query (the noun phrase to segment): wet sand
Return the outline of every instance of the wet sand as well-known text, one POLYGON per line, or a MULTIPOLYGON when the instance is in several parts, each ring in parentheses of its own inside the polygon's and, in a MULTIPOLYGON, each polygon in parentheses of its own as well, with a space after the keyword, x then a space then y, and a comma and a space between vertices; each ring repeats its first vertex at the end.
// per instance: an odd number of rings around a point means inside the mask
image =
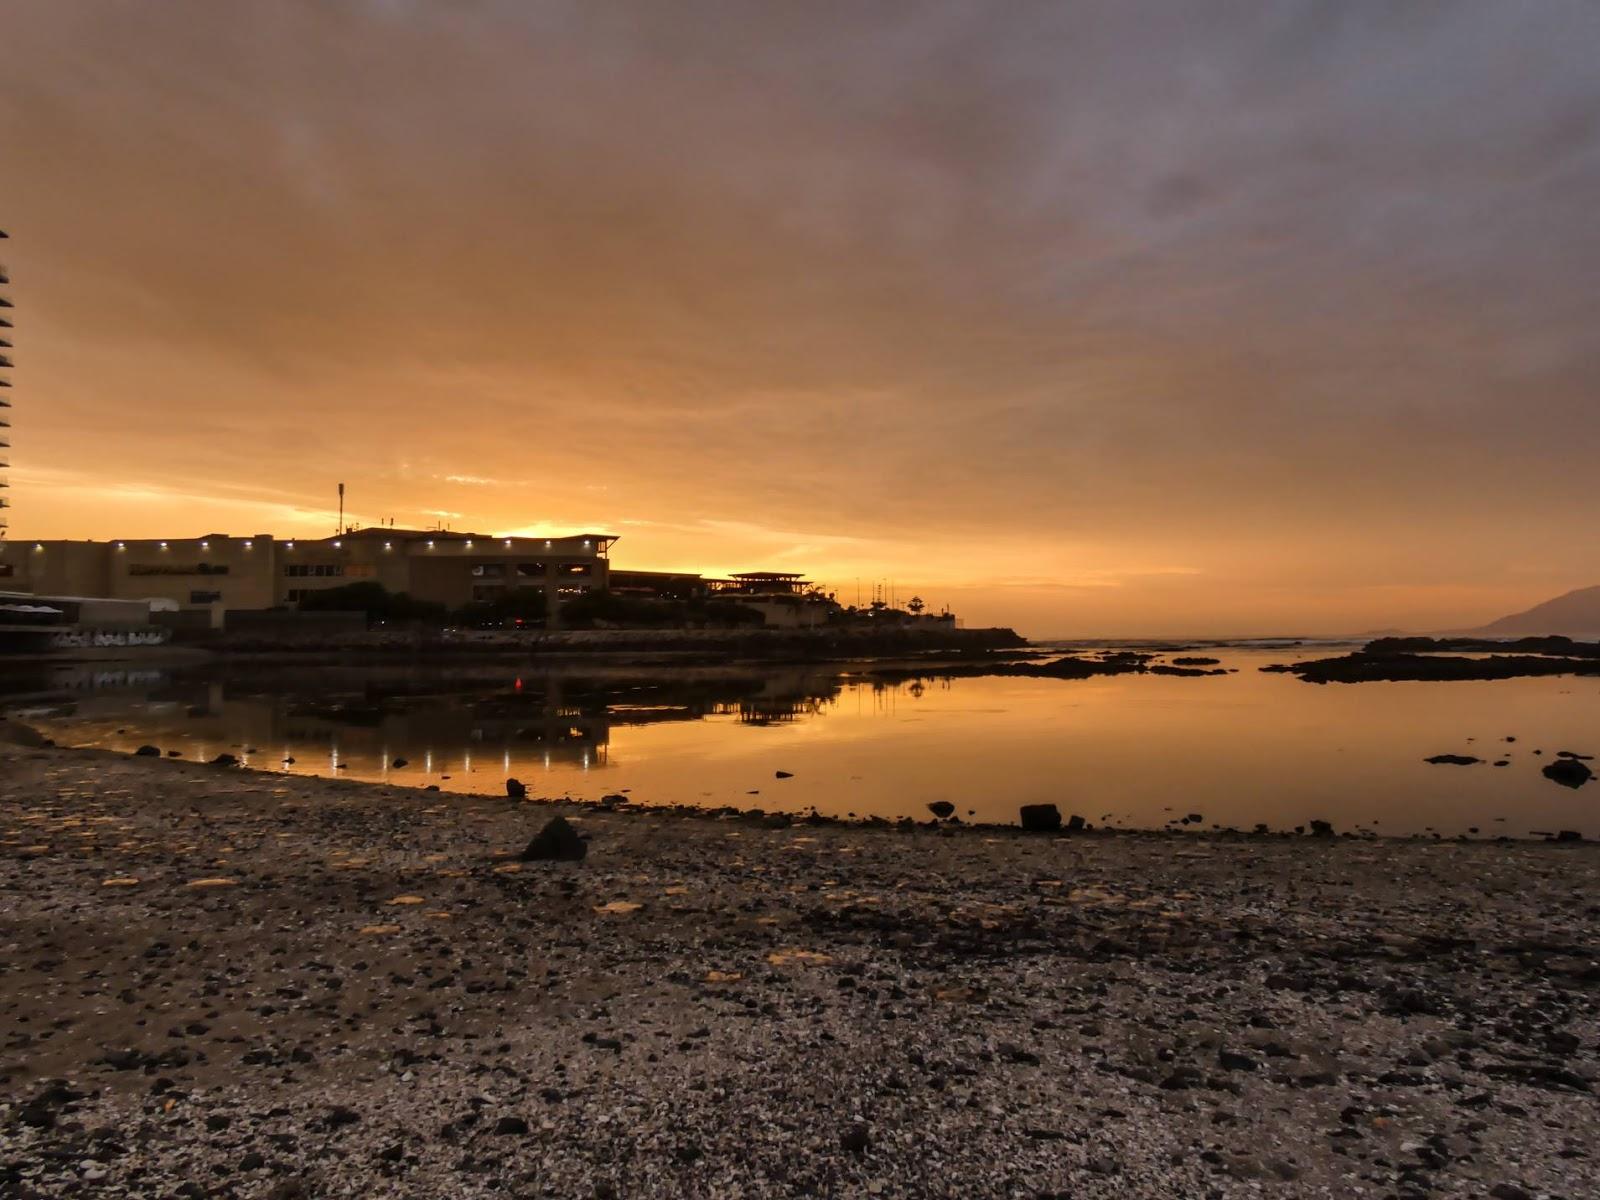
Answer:
POLYGON ((1600 846, 1139 835, 1036 837, 1015 832, 881 829, 551 806, 49 748, 0 746, 0 1193, 9 1196, 952 1196, 1592 1196, 1600 1184, 1600 846), (586 861, 519 863, 515 853, 558 810, 590 837, 586 861))

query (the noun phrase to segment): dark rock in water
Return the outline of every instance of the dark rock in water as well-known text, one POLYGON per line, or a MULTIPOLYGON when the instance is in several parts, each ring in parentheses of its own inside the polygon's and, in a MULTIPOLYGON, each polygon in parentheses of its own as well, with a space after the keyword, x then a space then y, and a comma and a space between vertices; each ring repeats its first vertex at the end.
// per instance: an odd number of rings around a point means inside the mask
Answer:
POLYGON ((858 1122, 850 1125, 840 1135, 840 1147, 849 1152, 860 1154, 865 1152, 870 1143, 870 1132, 866 1125, 858 1122))
POLYGON ((1217 666, 1220 662, 1219 658, 1209 657, 1187 656, 1189 657, 1175 657, 1171 660, 1176 666, 1217 666))
POLYGON ((1560 785, 1571 788, 1581 787, 1593 777, 1593 771, 1585 764, 1575 759, 1563 758, 1545 765, 1541 770, 1544 777, 1560 785))
POLYGON ((527 788, 522 782, 514 778, 507 778, 505 782, 506 793, 509 798, 516 799, 525 799, 527 795, 527 788))
POLYGON ((1499 768, 1510 766, 1509 760, 1501 759, 1493 762, 1492 766, 1499 768))
POLYGON ((134 752, 135 756, 146 757, 159 757, 162 753, 160 749, 152 745, 142 745, 134 752))
POLYGON ((1321 838, 1332 838, 1334 834, 1333 826, 1328 820, 1312 819, 1310 823, 1311 836, 1321 838))
POLYGON ((1088 827, 1086 821, 1081 815, 1073 814, 1069 819, 1066 826, 1067 832, 1071 833, 1082 832, 1088 827))
POLYGON ((927 805, 928 810, 937 818, 944 819, 951 817, 954 812, 954 805, 947 801, 934 801, 927 805))
POLYGON ((391 767, 394 769, 400 769, 408 766, 408 760, 403 757, 397 757, 392 760, 391 767))
POLYGON ((520 856, 522 861, 580 861, 587 855, 587 844, 564 817, 558 816, 552 818, 530 842, 520 856))
POLYGON ((1481 762, 1479 758, 1472 756, 1449 754, 1441 754, 1426 758, 1424 761, 1431 764, 1452 765, 1472 765, 1481 762))
POLYGON ((183 756, 183 752, 180 750, 168 750, 165 755, 170 758, 179 758, 183 756))
POLYGON ((1560 842, 1580 842, 1583 840, 1581 832, 1572 830, 1562 830, 1557 832, 1553 840, 1560 842))
POLYGON ((282 761, 283 765, 294 765, 296 761, 294 757, 290 756, 284 758, 282 761))
POLYGON ((1556 757, 1566 759, 1589 761, 1593 761, 1595 756, 1583 754, 1566 750, 1556 751, 1556 757))
POLYGON ((220 753, 211 761, 211 765, 222 766, 234 766, 238 765, 240 760, 231 753, 220 753))
POLYGON ((775 778, 780 779, 793 778, 793 773, 781 770, 777 770, 775 773, 775 778))
POLYGON ((613 807, 619 805, 624 805, 628 803, 628 799, 626 795, 619 793, 612 793, 601 796, 600 805, 607 807, 613 807))
POLYGON ((1196 824, 1203 823, 1204 819, 1203 814, 1195 813, 1191 813, 1186 815, 1184 819, 1185 823, 1194 823, 1196 824))
POLYGON ((1059 808, 1054 803, 1022 805, 1019 812, 1020 824, 1026 832, 1055 832, 1061 828, 1061 816, 1059 808))
POLYGON ((440 792, 440 787, 436 784, 430 784, 425 786, 423 790, 427 792, 440 792))

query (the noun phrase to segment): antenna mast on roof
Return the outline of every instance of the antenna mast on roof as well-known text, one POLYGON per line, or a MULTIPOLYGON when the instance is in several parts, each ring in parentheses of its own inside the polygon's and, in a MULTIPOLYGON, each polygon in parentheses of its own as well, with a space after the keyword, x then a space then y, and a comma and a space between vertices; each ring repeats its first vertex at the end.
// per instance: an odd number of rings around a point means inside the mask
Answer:
POLYGON ((338 485, 338 521, 336 527, 336 536, 342 536, 344 532, 344 517, 345 483, 341 481, 338 485))

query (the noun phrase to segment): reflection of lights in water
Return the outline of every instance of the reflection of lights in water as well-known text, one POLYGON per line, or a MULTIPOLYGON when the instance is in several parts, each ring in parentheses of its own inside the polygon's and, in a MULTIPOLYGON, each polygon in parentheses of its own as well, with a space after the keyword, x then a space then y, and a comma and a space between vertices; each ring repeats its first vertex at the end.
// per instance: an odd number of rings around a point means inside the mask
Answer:
POLYGON ((511 768, 511 756, 508 748, 503 752, 503 766, 506 771, 509 772, 511 768))
POLYGON ((589 749, 585 748, 582 754, 582 767, 586 772, 591 764, 591 755, 589 749))
POLYGON ((425 755, 424 760, 426 773, 431 775, 433 771, 433 752, 431 747, 425 750, 425 755))
POLYGON ((339 760, 338 746, 336 742, 332 746, 330 752, 329 767, 330 771, 335 769, 339 760))
POLYGON ((472 757, 470 751, 464 753, 463 766, 463 770, 466 772, 470 772, 472 768, 472 757))
POLYGON ((547 770, 551 767, 551 755, 548 749, 543 752, 542 758, 543 760, 543 767, 547 770))

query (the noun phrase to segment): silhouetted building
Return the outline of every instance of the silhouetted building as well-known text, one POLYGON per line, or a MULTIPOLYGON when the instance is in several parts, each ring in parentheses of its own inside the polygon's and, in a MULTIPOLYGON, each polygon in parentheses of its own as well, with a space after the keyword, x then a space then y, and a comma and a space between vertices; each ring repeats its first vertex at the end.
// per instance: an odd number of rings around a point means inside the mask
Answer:
POLYGON ((608 551, 617 537, 593 532, 556 538, 494 537, 470 533, 406 530, 377 527, 323 539, 279 538, 264 533, 242 538, 218 533, 190 539, 130 539, 111 541, 50 541, 0 544, 0 587, 30 593, 151 600, 168 609, 255 610, 297 605, 314 592, 365 581, 381 584, 386 590, 452 608, 493 599, 513 589, 541 589, 552 606, 609 583, 608 551))

